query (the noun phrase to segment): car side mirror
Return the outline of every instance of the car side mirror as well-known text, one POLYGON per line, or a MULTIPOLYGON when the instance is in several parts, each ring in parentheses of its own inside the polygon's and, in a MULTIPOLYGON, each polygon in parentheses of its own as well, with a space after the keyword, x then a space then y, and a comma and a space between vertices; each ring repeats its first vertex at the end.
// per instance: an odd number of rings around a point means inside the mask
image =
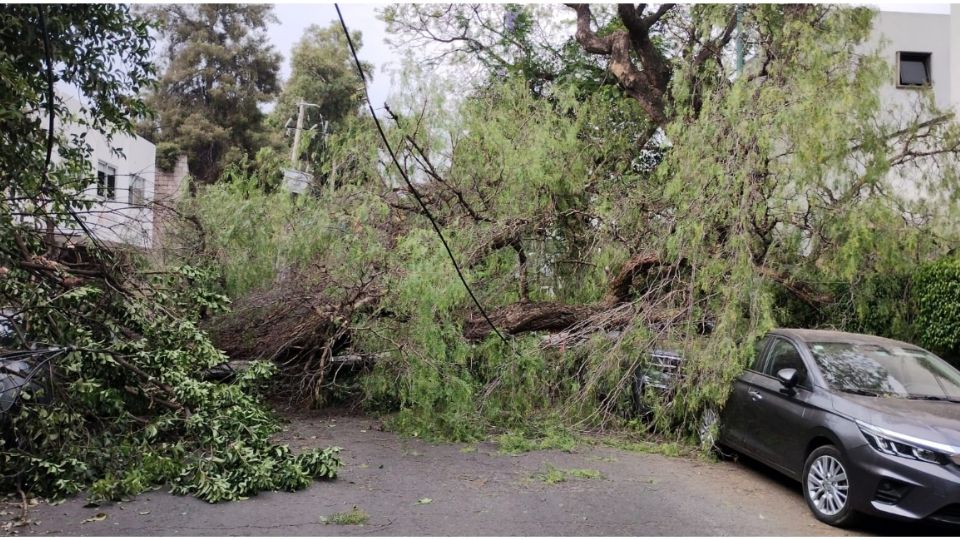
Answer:
POLYGON ((780 370, 776 374, 777 378, 786 389, 792 389, 800 383, 800 374, 796 369, 790 368, 785 368, 780 370))

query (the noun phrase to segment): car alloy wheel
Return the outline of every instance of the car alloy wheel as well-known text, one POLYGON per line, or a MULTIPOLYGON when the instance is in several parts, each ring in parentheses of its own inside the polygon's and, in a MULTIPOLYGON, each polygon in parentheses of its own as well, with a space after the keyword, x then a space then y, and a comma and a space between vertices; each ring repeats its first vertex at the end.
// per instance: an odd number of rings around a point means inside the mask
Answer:
POLYGON ((823 455, 815 459, 808 472, 807 479, 809 496, 818 510, 828 516, 834 516, 845 508, 849 492, 849 483, 845 469, 839 460, 829 455, 823 455))
POLYGON ((852 490, 857 488, 851 484, 844 458, 836 447, 828 445, 819 447, 809 455, 804 466, 803 485, 804 496, 811 510, 819 520, 834 526, 850 526, 858 520, 859 514, 851 508, 850 498, 852 490))

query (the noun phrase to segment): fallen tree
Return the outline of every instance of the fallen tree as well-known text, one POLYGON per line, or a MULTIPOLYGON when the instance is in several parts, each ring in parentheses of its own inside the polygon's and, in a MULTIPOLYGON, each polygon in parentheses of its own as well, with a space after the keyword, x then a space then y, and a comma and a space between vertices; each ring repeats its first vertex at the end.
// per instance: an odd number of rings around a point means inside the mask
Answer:
MULTIPOLYGON (((491 12, 460 5, 437 11, 399 7, 391 24, 458 48, 467 37, 477 44, 456 58, 517 59, 518 74, 505 82, 486 81, 454 107, 426 91, 413 105, 391 106, 386 134, 466 272, 469 285, 506 341, 501 343, 459 282, 427 219, 396 171, 373 150, 375 130, 362 118, 328 140, 328 181, 337 187, 294 209, 278 198, 232 199, 216 188, 198 196, 199 215, 212 235, 207 256, 230 275, 243 273, 251 258, 266 269, 248 303, 239 290, 238 311, 223 318, 218 343, 259 358, 295 358, 299 380, 323 380, 333 356, 358 355, 377 359, 361 378, 360 390, 368 408, 393 412, 398 429, 468 439, 491 427, 517 426, 537 415, 561 414, 568 423, 608 426, 625 400, 628 378, 654 343, 683 350, 691 371, 676 399, 656 409, 657 424, 674 433, 689 433, 702 411, 723 404, 730 382, 750 359, 754 342, 773 325, 818 325, 895 334, 899 327, 869 327, 866 306, 897 304, 866 284, 946 254, 958 243, 949 215, 956 202, 942 195, 955 179, 958 128, 921 95, 903 115, 887 116, 878 96, 888 66, 875 53, 863 50, 873 16, 868 9, 812 6, 729 6, 600 7, 576 5, 577 27, 566 29, 580 47, 557 48, 558 69, 529 69, 534 38, 524 30, 539 10, 521 8, 514 42, 504 43, 490 33, 498 21, 473 29, 456 25, 491 12), (270 231, 251 250, 225 232, 245 228, 270 231), (738 19, 748 62, 738 74, 730 24, 738 19), (274 280, 279 272, 310 273, 320 267, 317 282, 274 280), (906 197, 894 180, 911 177, 921 197, 906 197), (355 278, 376 268, 376 283, 361 292, 355 278), (294 256, 284 240, 301 247, 312 233, 317 240, 294 256), (268 221, 236 209, 264 206, 268 221), (937 173, 910 176, 915 169, 937 173)), ((443 87, 424 75, 412 87, 443 87)))

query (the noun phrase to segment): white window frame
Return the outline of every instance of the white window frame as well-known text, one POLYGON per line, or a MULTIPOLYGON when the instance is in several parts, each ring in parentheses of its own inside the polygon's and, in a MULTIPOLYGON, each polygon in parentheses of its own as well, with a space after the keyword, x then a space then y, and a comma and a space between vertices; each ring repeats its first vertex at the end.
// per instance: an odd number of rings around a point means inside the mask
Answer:
POLYGON ((128 191, 128 203, 132 206, 143 206, 146 201, 145 194, 146 196, 146 182, 143 177, 136 175, 132 175, 131 178, 128 191))
POLYGON ((116 201, 116 179, 117 175, 115 166, 103 161, 98 161, 97 170, 96 191, 97 195, 105 200, 116 201))

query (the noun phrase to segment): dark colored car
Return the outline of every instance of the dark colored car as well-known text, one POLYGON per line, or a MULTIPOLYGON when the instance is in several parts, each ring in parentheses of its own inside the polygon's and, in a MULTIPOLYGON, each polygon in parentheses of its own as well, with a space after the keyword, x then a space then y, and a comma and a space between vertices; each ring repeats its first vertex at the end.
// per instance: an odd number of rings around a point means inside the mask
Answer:
POLYGON ((960 525, 960 372, 931 353, 913 345, 879 337, 830 331, 781 329, 773 331, 760 343, 754 364, 739 377, 721 417, 720 444, 762 462, 802 483, 804 497, 815 517, 829 524, 845 527, 865 513, 908 520, 927 519, 960 525))

